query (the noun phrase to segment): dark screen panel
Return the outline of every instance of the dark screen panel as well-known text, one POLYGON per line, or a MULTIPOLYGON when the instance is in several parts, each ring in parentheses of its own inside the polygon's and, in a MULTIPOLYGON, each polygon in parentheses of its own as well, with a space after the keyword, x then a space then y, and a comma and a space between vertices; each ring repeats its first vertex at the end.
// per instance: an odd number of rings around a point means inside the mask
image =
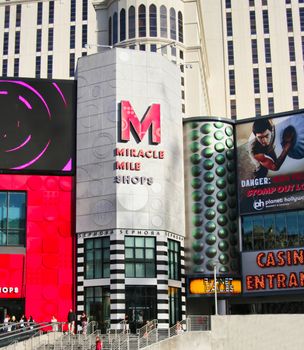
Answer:
POLYGON ((1 108, 0 129, 0 172, 44 173, 73 174, 75 167, 75 126, 76 104, 76 81, 31 79, 0 79, 0 104, 1 108))

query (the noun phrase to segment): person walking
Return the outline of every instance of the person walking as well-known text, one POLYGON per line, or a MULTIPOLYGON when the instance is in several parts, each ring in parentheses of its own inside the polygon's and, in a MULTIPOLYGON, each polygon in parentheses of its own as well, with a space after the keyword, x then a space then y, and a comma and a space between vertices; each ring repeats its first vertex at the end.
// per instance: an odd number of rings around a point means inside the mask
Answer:
POLYGON ((76 314, 74 313, 72 309, 70 309, 68 313, 67 320, 68 318, 68 332, 72 334, 74 334, 76 318, 76 314))
POLYGON ((83 311, 81 315, 80 320, 82 328, 82 334, 85 335, 87 334, 87 326, 88 322, 87 317, 85 312, 83 311))
POLYGON ((99 336, 97 336, 96 339, 96 346, 95 350, 102 350, 103 346, 103 342, 101 340, 99 336))

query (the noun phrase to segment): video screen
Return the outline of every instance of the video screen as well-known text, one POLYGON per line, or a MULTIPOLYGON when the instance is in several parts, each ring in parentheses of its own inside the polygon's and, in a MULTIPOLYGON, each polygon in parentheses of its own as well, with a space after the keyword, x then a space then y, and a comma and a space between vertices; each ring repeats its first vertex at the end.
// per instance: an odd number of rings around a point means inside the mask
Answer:
POLYGON ((64 174, 69 175, 74 173, 75 165, 75 131, 76 109, 76 82, 67 80, 20 79, 10 78, 0 78, 0 100, 1 112, 0 125, 0 173, 41 173, 64 174))

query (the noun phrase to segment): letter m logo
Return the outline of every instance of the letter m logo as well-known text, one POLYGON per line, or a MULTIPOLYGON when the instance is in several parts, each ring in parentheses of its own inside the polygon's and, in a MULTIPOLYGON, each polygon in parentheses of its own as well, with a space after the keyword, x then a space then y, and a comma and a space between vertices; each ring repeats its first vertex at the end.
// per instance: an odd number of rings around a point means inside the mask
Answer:
POLYGON ((150 129, 150 139, 152 143, 157 144, 161 142, 160 112, 160 104, 152 104, 148 109, 140 122, 132 107, 129 101, 121 101, 121 141, 129 141, 130 137, 131 129, 138 142, 141 142, 147 131, 150 129))

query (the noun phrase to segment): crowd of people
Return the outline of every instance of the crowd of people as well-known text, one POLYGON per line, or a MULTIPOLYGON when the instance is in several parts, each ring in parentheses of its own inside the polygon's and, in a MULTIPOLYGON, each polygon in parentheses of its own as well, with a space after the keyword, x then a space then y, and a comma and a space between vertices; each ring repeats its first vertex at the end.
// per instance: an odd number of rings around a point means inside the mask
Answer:
POLYGON ((18 321, 14 315, 10 316, 11 315, 7 314, 6 315, 3 322, 3 326, 1 329, 2 332, 10 332, 19 329, 25 330, 28 329, 33 329, 35 325, 35 321, 31 315, 28 319, 23 314, 19 320, 18 321))

